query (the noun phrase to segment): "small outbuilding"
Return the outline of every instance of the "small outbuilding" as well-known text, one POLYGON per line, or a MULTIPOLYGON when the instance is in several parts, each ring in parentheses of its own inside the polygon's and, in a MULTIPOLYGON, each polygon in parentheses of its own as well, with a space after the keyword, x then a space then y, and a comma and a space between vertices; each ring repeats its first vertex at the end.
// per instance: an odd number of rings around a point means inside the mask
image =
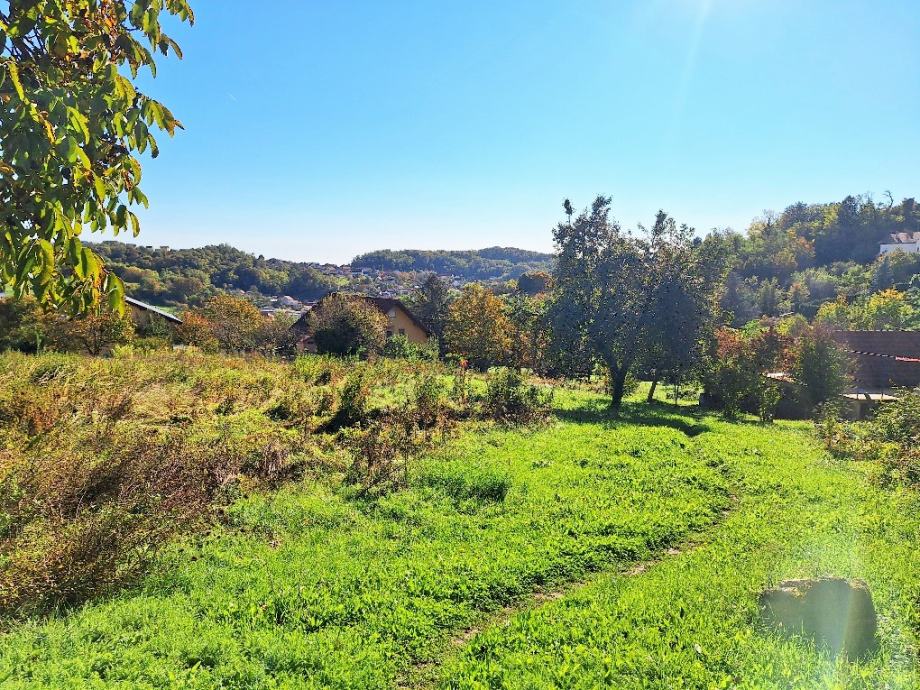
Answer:
POLYGON ((128 296, 126 296, 125 301, 130 315, 136 327, 141 328, 148 327, 160 323, 164 323, 169 327, 174 327, 183 323, 182 319, 164 310, 128 296))

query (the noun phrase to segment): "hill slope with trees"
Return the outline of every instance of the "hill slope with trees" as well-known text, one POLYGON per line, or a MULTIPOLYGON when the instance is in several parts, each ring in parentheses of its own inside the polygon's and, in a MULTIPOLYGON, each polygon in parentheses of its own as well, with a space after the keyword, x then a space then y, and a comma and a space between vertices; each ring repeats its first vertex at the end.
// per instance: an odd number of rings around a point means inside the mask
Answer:
POLYGON ((491 247, 487 249, 463 251, 425 250, 379 250, 357 256, 352 262, 353 267, 388 271, 431 272, 443 275, 454 275, 473 280, 506 280, 518 277, 524 273, 532 271, 550 271, 555 257, 551 254, 508 247, 491 247))
POLYGON ((301 300, 317 299, 338 285, 334 280, 308 264, 255 256, 227 245, 214 245, 191 249, 153 248, 111 241, 93 245, 93 250, 105 260, 107 266, 124 281, 128 294, 145 301, 171 306, 198 305, 219 292, 237 290, 246 292, 255 291, 263 295, 289 295, 301 300))

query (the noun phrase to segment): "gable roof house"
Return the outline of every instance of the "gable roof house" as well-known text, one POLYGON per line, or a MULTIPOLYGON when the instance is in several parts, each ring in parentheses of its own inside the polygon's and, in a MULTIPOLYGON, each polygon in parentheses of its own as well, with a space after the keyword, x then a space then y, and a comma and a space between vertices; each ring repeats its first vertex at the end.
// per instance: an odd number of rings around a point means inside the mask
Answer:
MULTIPOLYGON (((398 334, 406 337, 409 342, 416 344, 423 345, 427 343, 432 334, 400 300, 388 297, 374 297, 363 295, 350 295, 353 297, 361 299, 377 308, 387 319, 386 335, 388 339, 398 334)), ((291 329, 301 334, 298 343, 298 349, 309 352, 315 352, 316 348, 309 325, 309 316, 313 310, 322 309, 324 297, 302 314, 300 318, 292 325, 291 329)), ((336 293, 329 293, 328 297, 336 293)))
POLYGON ((906 233, 908 232, 892 233, 885 242, 880 243, 880 248, 879 255, 882 255, 897 251, 912 253, 920 253, 920 232, 906 233))

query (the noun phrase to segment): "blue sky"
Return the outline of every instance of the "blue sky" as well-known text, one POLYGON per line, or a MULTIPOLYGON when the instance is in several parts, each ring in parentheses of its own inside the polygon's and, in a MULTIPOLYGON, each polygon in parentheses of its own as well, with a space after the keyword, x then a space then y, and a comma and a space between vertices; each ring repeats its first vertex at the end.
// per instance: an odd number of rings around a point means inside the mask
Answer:
POLYGON ((476 248, 498 244, 549 251, 564 196, 582 208, 598 193, 612 194, 616 216, 625 226, 651 222, 658 207, 702 231, 718 226, 742 229, 764 209, 781 209, 794 201, 831 201, 851 193, 892 191, 896 198, 920 195, 920 19, 915 0, 650 0, 358 1, 275 0, 255 6, 242 0, 193 0, 198 20, 194 27, 174 29, 186 59, 163 61, 157 79, 142 79, 146 91, 166 103, 188 128, 171 141, 162 136, 161 157, 145 164, 145 186, 152 208, 142 213, 141 243, 184 247, 225 242, 258 254, 298 260, 346 261, 359 252, 379 248, 476 248))

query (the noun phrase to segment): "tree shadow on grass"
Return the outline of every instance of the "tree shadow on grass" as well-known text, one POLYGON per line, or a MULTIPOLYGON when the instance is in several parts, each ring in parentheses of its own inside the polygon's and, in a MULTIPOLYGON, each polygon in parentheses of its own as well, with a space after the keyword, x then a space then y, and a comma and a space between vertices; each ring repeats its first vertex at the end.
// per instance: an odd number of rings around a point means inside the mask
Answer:
POLYGON ((690 438, 709 431, 710 427, 700 421, 700 412, 695 408, 678 408, 657 402, 649 403, 641 402, 624 402, 617 417, 613 417, 605 401, 593 401, 577 408, 556 411, 556 417, 567 422, 598 424, 610 429, 628 425, 635 425, 653 427, 667 427, 679 431, 690 438))

